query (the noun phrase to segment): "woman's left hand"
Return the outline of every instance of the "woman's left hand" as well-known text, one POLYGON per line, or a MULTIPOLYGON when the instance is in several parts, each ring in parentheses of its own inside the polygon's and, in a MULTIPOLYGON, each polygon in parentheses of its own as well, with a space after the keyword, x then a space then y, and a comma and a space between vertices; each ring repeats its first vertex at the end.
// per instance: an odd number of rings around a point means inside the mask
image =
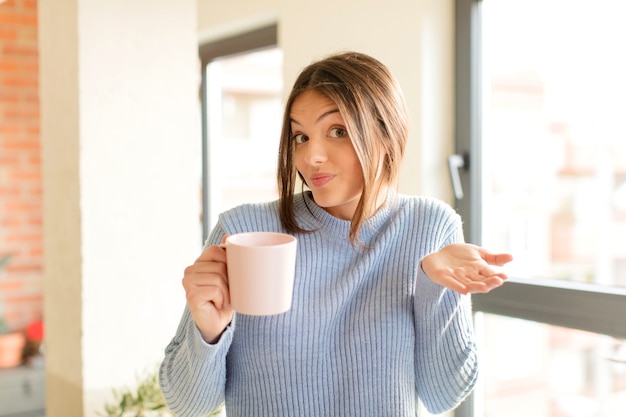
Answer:
POLYGON ((502 285, 508 279, 507 275, 491 267, 491 265, 502 266, 514 259, 510 253, 492 253, 481 247, 470 244, 462 243, 460 244, 451 244, 436 252, 430 254, 422 259, 422 268, 426 274, 433 282, 463 294, 474 293, 485 293, 502 285))

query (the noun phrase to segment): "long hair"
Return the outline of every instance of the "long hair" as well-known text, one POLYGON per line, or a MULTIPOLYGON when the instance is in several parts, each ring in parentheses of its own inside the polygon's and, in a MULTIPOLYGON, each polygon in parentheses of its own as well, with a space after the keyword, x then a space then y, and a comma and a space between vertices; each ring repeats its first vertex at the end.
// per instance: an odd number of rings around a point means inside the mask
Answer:
POLYGON ((306 233, 297 222, 294 212, 294 198, 297 176, 304 182, 294 163, 295 146, 292 138, 290 112, 294 101, 303 92, 313 90, 326 96, 334 102, 345 122, 347 131, 360 162, 363 173, 364 185, 360 199, 351 222, 349 241, 354 243, 369 211, 375 204, 382 185, 395 187, 408 135, 408 126, 406 106, 403 95, 396 80, 387 67, 373 57, 357 52, 347 52, 330 56, 307 66, 296 79, 285 106, 279 149, 277 176, 279 192, 279 209, 282 226, 290 233, 306 233))

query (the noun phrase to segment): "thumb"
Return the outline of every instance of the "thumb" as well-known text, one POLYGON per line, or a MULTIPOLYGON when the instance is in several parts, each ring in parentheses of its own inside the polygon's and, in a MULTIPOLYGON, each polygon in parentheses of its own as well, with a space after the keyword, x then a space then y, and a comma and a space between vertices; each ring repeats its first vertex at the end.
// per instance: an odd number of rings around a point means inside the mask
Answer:
POLYGON ((512 262, 513 258, 512 254, 508 253, 493 253, 485 251, 481 254, 484 261, 491 265, 503 266, 507 263, 512 262))

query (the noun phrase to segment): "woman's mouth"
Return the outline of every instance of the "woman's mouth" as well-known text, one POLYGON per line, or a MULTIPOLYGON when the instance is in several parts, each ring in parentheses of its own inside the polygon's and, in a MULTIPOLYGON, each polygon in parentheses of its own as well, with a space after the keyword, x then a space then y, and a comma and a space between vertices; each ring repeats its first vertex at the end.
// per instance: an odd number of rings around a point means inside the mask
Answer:
POLYGON ((311 174, 310 181, 312 186, 315 187, 322 187, 334 178, 334 174, 324 173, 317 173, 312 175, 311 174))

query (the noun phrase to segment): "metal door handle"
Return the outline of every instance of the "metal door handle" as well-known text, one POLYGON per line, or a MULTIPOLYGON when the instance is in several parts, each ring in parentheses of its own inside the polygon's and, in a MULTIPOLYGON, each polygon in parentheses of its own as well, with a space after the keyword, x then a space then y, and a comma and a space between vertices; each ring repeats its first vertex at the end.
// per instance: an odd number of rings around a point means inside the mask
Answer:
POLYGON ((448 163, 454 194, 456 199, 459 200, 463 199, 464 195, 460 175, 460 170, 463 169, 468 170, 468 154, 461 155, 457 154, 453 154, 448 157, 448 163))

